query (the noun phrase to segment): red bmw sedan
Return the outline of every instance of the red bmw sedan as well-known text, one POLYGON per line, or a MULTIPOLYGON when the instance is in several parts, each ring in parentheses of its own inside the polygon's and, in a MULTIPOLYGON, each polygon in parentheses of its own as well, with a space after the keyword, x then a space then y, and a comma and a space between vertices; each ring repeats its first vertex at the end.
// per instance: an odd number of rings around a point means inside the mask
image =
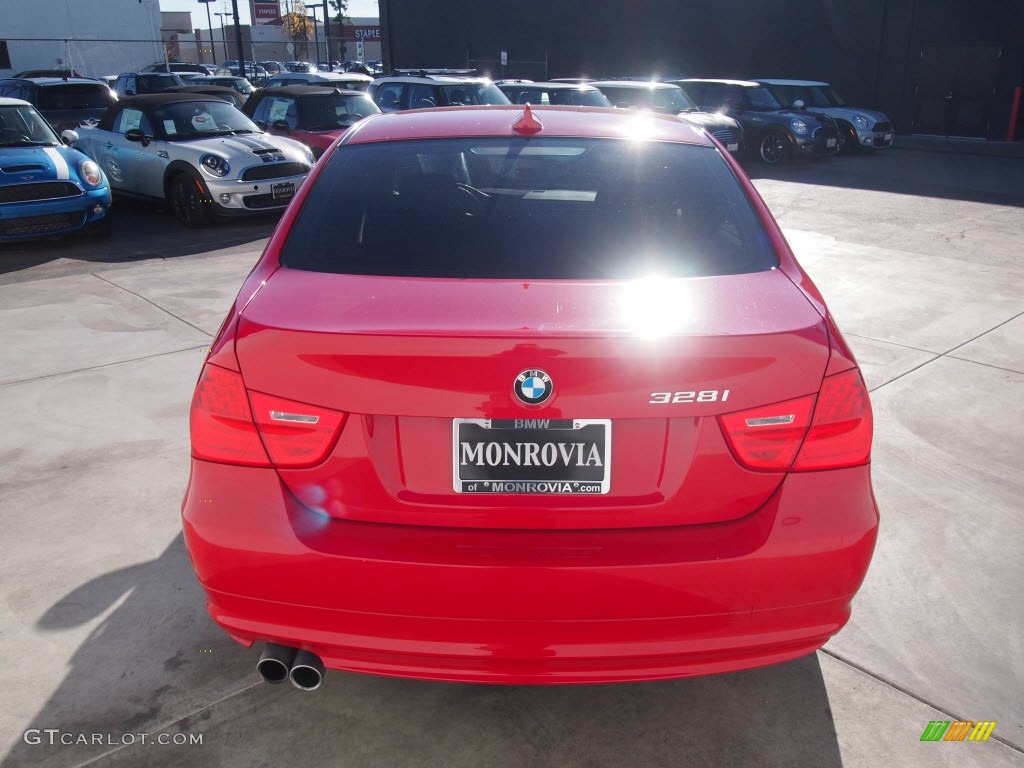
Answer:
POLYGON ((871 410, 862 375, 817 290, 797 262, 762 200, 729 154, 699 128, 671 117, 583 108, 480 107, 391 113, 361 120, 330 148, 291 204, 217 335, 198 381, 191 409, 192 471, 183 505, 184 538, 213 619, 236 641, 265 648, 257 667, 265 680, 316 689, 326 668, 419 678, 497 683, 613 682, 709 674, 780 662, 812 652, 843 627, 872 555, 879 517, 870 482, 871 410))

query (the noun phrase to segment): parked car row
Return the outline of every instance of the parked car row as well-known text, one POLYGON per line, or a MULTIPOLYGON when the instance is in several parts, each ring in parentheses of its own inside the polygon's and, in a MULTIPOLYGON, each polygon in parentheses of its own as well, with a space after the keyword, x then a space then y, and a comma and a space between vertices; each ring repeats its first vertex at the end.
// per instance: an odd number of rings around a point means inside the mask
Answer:
MULTIPOLYGON (((102 233, 109 232, 109 197, 113 194, 164 201, 180 223, 190 227, 204 226, 218 216, 233 216, 283 209, 314 164, 340 135, 362 118, 379 113, 443 107, 519 104, 637 109, 672 115, 702 127, 730 153, 739 156, 747 150, 768 165, 862 148, 881 149, 892 145, 892 125, 882 113, 848 107, 831 87, 819 81, 685 79, 663 82, 620 79, 573 82, 492 81, 464 71, 410 70, 375 79, 358 73, 294 72, 302 63, 284 63, 259 91, 243 78, 231 75, 214 76, 158 70, 119 75, 113 93, 102 84, 85 78, 13 78, 0 81, 0 97, 19 107, 9 115, 14 127, 0 126, 0 137, 16 148, 41 147, 68 198, 106 189, 107 203, 85 205, 82 219, 53 218, 20 228, 10 223, 21 216, 3 216, 2 236, 26 236, 85 228, 102 233), (55 146, 62 152, 78 150, 99 171, 100 187, 87 183, 96 173, 81 171, 83 159, 78 156, 78 182, 71 181, 52 151, 55 146), (60 132, 70 149, 53 136, 60 132)), ((34 202, 31 191, 7 192, 0 202, 34 202)), ((20 173, 22 164, 4 164, 2 173, 20 173)), ((16 186, 15 179, 0 176, 0 186, 16 186)), ((41 160, 31 171, 43 173, 48 166, 41 160)), ((35 184, 37 177, 25 172, 22 182, 35 184)))

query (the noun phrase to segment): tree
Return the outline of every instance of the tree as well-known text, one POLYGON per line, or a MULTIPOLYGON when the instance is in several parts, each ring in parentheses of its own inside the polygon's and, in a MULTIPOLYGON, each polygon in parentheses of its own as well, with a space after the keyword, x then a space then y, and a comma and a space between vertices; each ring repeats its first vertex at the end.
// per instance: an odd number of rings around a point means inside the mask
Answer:
POLYGON ((304 0, 286 0, 285 6, 288 10, 281 18, 282 26, 289 39, 294 43, 301 43, 302 49, 301 60, 308 60, 308 42, 313 38, 314 32, 313 22, 307 17, 304 0))
POLYGON ((335 25, 337 32, 335 39, 338 60, 347 60, 346 49, 346 44, 344 38, 344 28, 351 25, 351 20, 346 14, 347 10, 348 0, 329 0, 329 4, 335 13, 331 20, 332 24, 335 25))

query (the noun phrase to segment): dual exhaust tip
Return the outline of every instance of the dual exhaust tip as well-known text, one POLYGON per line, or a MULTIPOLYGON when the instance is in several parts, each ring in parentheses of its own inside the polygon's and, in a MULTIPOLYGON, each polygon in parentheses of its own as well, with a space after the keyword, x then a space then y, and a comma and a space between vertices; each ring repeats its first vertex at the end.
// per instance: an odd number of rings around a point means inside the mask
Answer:
POLYGON ((268 642, 257 664, 257 670, 264 681, 270 684, 280 684, 289 679, 295 687, 307 691, 317 690, 322 684, 325 670, 322 660, 314 653, 268 642))

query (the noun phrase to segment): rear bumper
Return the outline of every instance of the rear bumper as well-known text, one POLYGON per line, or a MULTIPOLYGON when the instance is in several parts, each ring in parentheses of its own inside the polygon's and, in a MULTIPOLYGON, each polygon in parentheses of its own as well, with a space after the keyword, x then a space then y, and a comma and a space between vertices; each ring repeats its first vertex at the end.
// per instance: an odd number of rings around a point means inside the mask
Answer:
POLYGON ((419 678, 500 683, 605 682, 687 676, 742 669, 796 658, 819 647, 848 621, 851 599, 864 577, 874 545, 878 520, 867 467, 789 476, 762 509, 735 522, 673 528, 578 531, 507 531, 397 526, 332 520, 303 508, 281 485, 274 471, 195 462, 183 509, 185 539, 214 620, 241 644, 270 641, 311 649, 331 668, 419 678))

